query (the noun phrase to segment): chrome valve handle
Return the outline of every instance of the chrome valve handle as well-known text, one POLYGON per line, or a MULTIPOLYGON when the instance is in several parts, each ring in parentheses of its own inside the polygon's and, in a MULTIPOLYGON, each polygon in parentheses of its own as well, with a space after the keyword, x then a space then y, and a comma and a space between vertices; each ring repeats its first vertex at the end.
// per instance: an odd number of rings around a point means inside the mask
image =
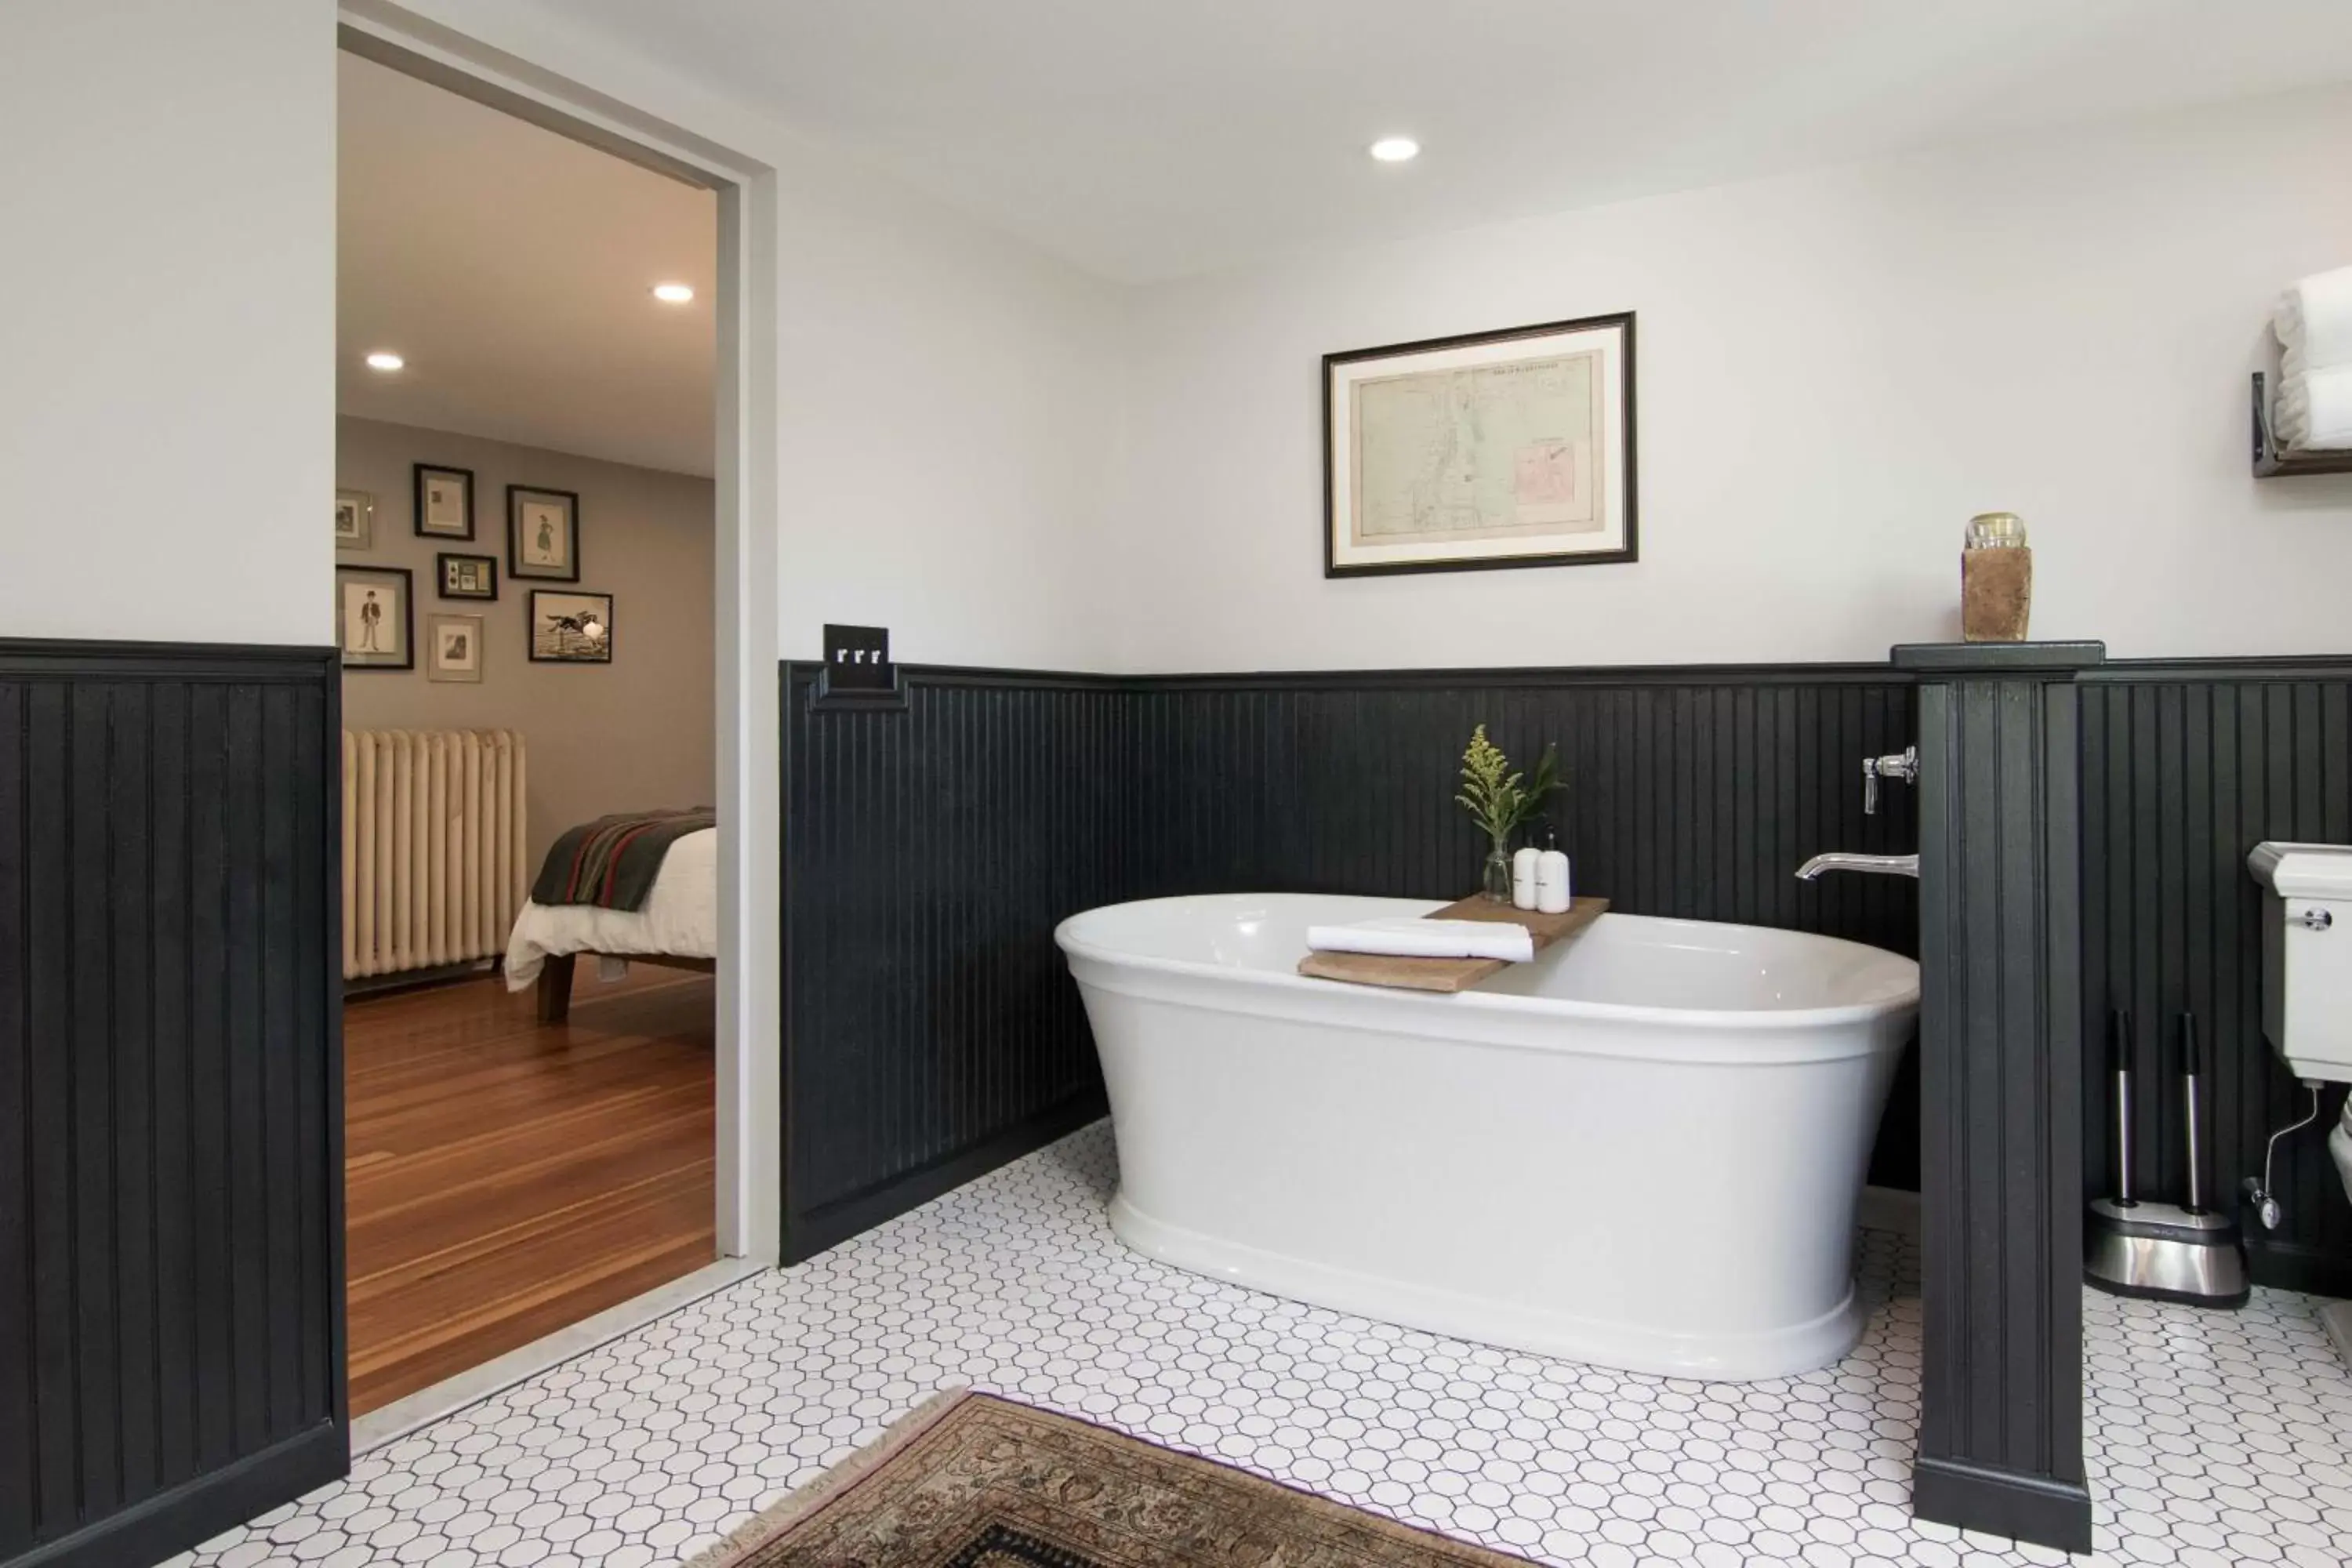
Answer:
POLYGON ((1875 815, 1879 798, 1879 781, 1882 777, 1895 779, 1907 784, 1916 782, 1919 772, 1919 761, 1916 745, 1906 747, 1902 752, 1864 758, 1862 764, 1864 780, 1864 810, 1865 815, 1875 815))

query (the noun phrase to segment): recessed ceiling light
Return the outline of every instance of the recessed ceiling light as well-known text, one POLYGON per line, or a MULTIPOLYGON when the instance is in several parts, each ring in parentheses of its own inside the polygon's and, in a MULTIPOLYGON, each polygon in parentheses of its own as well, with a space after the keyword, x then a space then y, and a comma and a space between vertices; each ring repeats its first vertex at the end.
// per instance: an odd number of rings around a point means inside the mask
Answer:
POLYGON ((1369 150, 1370 156, 1377 161, 1387 163, 1401 163, 1410 161, 1421 153, 1421 144, 1411 137, 1392 136, 1380 139, 1371 144, 1369 150))
POLYGON ((381 372, 395 372, 404 368, 405 362, 402 355, 396 353, 380 350, 367 353, 364 362, 369 368, 381 372))
POLYGON ((695 298, 695 291, 691 286, 679 282, 666 282, 655 286, 652 292, 656 299, 667 303, 680 304, 689 302, 695 298))

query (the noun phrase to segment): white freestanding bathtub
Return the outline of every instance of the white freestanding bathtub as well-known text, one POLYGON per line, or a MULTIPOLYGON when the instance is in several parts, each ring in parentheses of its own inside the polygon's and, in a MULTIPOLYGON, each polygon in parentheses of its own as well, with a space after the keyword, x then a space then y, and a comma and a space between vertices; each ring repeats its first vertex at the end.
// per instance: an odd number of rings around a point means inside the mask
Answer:
POLYGON ((1851 1245, 1868 1150, 1919 998, 1914 962, 1863 944, 1785 931, 1607 914, 1581 935, 1458 995, 1374 988, 1297 976, 1307 925, 1430 912, 1423 901, 1308 895, 1212 895, 1108 906, 1065 921, 1056 935, 1082 992, 1109 1090, 1121 1174, 1110 1220, 1127 1244, 1173 1265, 1379 1321, 1629 1370, 1738 1381, 1790 1374, 1836 1362, 1856 1342, 1864 1317, 1852 1294, 1851 1245))

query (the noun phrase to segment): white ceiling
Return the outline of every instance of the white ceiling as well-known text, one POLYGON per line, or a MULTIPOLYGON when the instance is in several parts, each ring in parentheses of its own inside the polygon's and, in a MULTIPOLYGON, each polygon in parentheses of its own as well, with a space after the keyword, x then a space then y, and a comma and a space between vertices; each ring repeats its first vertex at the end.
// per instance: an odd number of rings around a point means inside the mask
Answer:
POLYGON ((500 439, 659 468, 709 476, 714 466, 713 314, 717 215, 714 196, 349 54, 340 57, 338 385, 340 413, 500 439), (648 289, 667 279, 691 283, 698 298, 682 308, 655 302, 648 289), (403 353, 408 368, 389 376, 365 369, 362 357, 381 347, 403 353))
POLYGON ((2004 130, 2103 118, 2352 79, 2352 4, 2345 0, 897 0, 782 4, 771 0, 565 0, 564 15, 704 79, 1093 270, 1128 280, 1163 279, 1306 244, 1395 236, 1872 156, 2004 130), (1413 133, 1428 149, 1416 164, 1376 167, 1361 153, 1375 135, 1413 133))

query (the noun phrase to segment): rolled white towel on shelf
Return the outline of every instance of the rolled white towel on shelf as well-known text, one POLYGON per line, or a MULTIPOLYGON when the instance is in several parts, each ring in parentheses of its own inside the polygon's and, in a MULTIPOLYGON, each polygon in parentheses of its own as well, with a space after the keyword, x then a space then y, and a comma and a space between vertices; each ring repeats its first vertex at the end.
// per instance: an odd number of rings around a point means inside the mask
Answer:
POLYGON ((2288 374, 2352 363, 2352 267, 2344 267, 2303 279, 2285 290, 2274 310, 2274 330, 2283 346, 2295 358, 2287 367, 2288 374))
POLYGON ((1457 920, 1389 919, 1337 926, 1310 926, 1307 934, 1309 950, 1405 957, 1490 959, 1523 963, 1534 958, 1534 943, 1528 929, 1517 923, 1457 920))
POLYGON ((2312 371, 2285 379, 2281 387, 2273 412, 2273 433, 2284 447, 2292 451, 2352 449, 2352 365, 2312 371))

